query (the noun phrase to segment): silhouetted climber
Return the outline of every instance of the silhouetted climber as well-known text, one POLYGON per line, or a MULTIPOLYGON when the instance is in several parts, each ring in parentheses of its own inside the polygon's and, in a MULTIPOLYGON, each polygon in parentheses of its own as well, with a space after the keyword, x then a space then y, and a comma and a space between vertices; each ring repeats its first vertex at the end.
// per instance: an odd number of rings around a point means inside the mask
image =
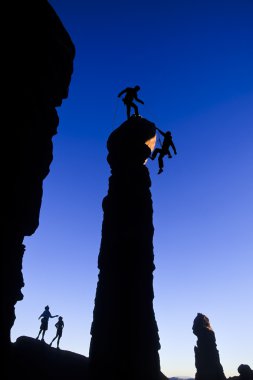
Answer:
POLYGON ((42 339, 40 340, 44 341, 45 332, 47 331, 48 327, 48 322, 49 318, 54 318, 59 316, 57 315, 52 316, 50 310, 49 312, 49 308, 48 304, 45 308, 45 309, 41 315, 40 315, 38 319, 42 318, 41 321, 40 329, 37 337, 35 338, 38 339, 39 339, 40 334, 42 333, 42 339))
POLYGON ((56 340, 57 338, 57 347, 59 350, 59 343, 62 336, 62 334, 64 326, 63 318, 60 316, 58 319, 58 320, 55 325, 56 329, 57 329, 56 334, 56 335, 51 342, 50 345, 51 346, 55 339, 56 340))
POLYGON ((163 161, 163 157, 167 155, 169 159, 170 158, 173 158, 169 149, 170 147, 172 148, 175 155, 177 154, 176 148, 173 142, 171 133, 170 131, 164 132, 162 131, 158 128, 156 128, 163 137, 164 135, 163 143, 161 144, 161 148, 157 148, 155 149, 150 157, 153 161, 155 159, 158 153, 159 153, 158 161, 159 165, 159 169, 158 174, 162 173, 163 171, 164 164, 163 161))
POLYGON ((124 98, 122 99, 127 108, 127 118, 129 119, 130 117, 131 107, 134 108, 135 114, 135 116, 140 116, 139 114, 138 107, 133 101, 135 100, 142 104, 144 104, 144 102, 138 98, 137 93, 140 89, 140 86, 136 85, 135 87, 128 87, 120 92, 117 97, 121 97, 124 93, 126 94, 124 98))

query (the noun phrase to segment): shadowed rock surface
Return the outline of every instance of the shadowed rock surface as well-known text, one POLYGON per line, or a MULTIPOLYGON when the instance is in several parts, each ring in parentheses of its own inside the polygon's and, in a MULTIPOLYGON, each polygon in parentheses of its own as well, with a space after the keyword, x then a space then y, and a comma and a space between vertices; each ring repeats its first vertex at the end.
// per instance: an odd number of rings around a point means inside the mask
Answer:
POLYGON ((56 134, 59 121, 56 108, 61 106, 63 99, 67 98, 73 67, 75 49, 70 37, 54 10, 46 0, 31 1, 5 2, 4 16, 8 21, 12 32, 7 31, 4 36, 5 42, 2 52, 4 56, 4 74, 8 81, 6 92, 3 87, 4 102, 2 118, 6 121, 3 126, 2 140, 5 150, 2 158, 3 168, 1 175, 2 194, 1 201, 1 215, 3 223, 1 227, 2 236, 1 240, 0 285, 1 290, 0 299, 1 310, 0 315, 0 346, 6 351, 10 341, 10 332, 15 320, 15 304, 23 298, 21 289, 25 285, 22 273, 22 263, 25 247, 23 243, 24 237, 33 235, 39 225, 39 219, 43 193, 43 181, 50 171, 50 165, 53 159, 53 147, 52 138, 56 134))
POLYGON ((23 379, 30 380, 60 379, 77 380, 83 380, 88 379, 87 371, 88 367, 88 359, 84 356, 72 352, 51 347, 47 344, 39 340, 23 336, 17 339, 16 342, 11 344, 12 365, 9 366, 4 378, 12 380, 18 376, 23 379))
POLYGON ((238 368, 239 376, 237 376, 229 377, 228 380, 253 380, 253 371, 249 365, 245 364, 241 364, 238 368))
POLYGON ((208 317, 200 313, 198 313, 193 323, 193 332, 197 337, 197 344, 194 348, 195 356, 195 365, 197 371, 195 377, 196 380, 225 380, 226 378, 223 371, 223 368, 220 362, 219 353, 217 349, 216 340, 214 332, 211 327, 208 317))
MULTIPOLYGON (((90 380, 89 373, 89 358, 76 353, 51 347, 47 344, 39 340, 21 335, 16 341, 9 346, 11 361, 7 367, 6 365, 4 373, 2 364, 1 379, 6 380, 22 379, 27 380, 46 380, 50 379, 59 380, 90 380)), ((169 380, 161 374, 161 380, 169 380)), ((101 379, 107 379, 104 375, 101 379)))
POLYGON ((99 276, 96 293, 92 327, 89 357, 91 366, 91 374, 95 380, 104 376, 111 379, 158 379, 160 375, 160 364, 158 351, 160 347, 158 331, 153 308, 153 273, 154 269, 153 236, 154 231, 152 202, 150 190, 151 183, 148 170, 144 163, 151 153, 150 148, 144 143, 155 136, 155 125, 144 118, 132 117, 110 134, 107 142, 108 154, 107 160, 111 167, 108 194, 103 201, 103 209, 104 213, 100 251, 98 260, 99 276))

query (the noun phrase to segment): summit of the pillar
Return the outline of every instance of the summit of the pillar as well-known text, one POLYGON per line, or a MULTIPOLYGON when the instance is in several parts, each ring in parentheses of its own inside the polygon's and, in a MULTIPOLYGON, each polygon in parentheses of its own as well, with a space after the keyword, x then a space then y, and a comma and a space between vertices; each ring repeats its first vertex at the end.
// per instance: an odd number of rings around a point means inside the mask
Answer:
POLYGON ((154 123, 144 118, 140 117, 132 116, 111 133, 107 141, 108 156, 107 160, 111 168, 113 169, 120 166, 123 167, 130 167, 143 165, 146 161, 154 147, 156 139, 156 127, 154 123))

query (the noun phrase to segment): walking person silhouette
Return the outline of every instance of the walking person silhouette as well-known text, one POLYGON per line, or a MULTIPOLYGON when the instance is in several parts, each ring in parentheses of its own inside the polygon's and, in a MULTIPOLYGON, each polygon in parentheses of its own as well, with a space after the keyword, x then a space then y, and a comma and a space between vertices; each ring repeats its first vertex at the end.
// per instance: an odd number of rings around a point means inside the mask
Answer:
POLYGON ((63 318, 60 315, 58 319, 58 320, 55 325, 55 326, 57 330, 56 329, 56 334, 52 341, 51 340, 50 346, 51 346, 53 342, 57 339, 57 347, 59 350, 59 343, 62 336, 62 334, 64 326, 63 318))
POLYGON ((156 128, 163 137, 164 137, 163 142, 161 148, 155 148, 155 149, 150 157, 153 161, 155 159, 158 153, 159 153, 158 161, 159 165, 159 169, 158 174, 161 174, 163 171, 164 164, 163 159, 167 154, 168 158, 173 158, 169 149, 170 147, 172 148, 175 155, 177 154, 176 148, 173 142, 171 133, 170 131, 164 132, 162 131, 158 128, 156 128))
POLYGON ((47 305, 42 313, 39 317, 38 319, 42 318, 41 321, 40 329, 37 337, 35 338, 38 339, 39 339, 41 333, 42 333, 42 337, 41 340, 44 341, 44 337, 46 332, 48 329, 48 324, 49 318, 54 318, 59 316, 57 315, 52 316, 50 311, 49 310, 49 306, 47 305))
POLYGON ((140 86, 136 85, 135 87, 128 87, 120 92, 117 97, 121 97, 124 93, 126 94, 124 98, 122 99, 124 104, 126 105, 127 111, 127 118, 129 119, 131 115, 131 108, 134 108, 135 114, 135 116, 141 116, 139 115, 138 106, 134 103, 134 99, 135 100, 143 105, 145 103, 140 99, 138 98, 137 93, 140 89, 140 86))

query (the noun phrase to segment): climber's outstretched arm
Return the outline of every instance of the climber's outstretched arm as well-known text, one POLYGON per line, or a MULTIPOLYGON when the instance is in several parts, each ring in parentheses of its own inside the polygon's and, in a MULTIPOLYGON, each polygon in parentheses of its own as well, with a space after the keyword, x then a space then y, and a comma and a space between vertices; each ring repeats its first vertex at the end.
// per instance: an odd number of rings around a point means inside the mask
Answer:
POLYGON ((126 91, 127 93, 127 89, 125 89, 121 91, 118 95, 118 97, 121 97, 126 91))
POLYGON ((166 136, 164 135, 166 134, 157 127, 156 128, 162 136, 166 136))

